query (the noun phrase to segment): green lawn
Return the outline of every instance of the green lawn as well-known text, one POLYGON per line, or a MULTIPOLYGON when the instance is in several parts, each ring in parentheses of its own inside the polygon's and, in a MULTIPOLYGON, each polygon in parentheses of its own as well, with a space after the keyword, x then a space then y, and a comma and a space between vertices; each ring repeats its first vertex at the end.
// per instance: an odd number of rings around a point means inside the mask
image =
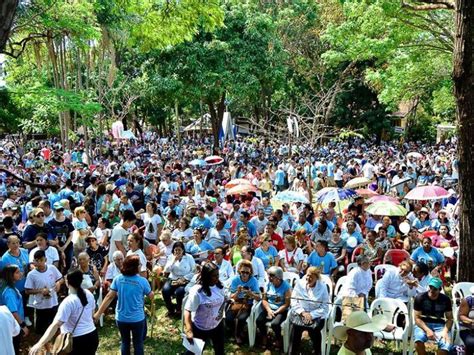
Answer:
MULTIPOLYGON (((145 343, 145 354, 149 354, 172 355, 184 353, 184 348, 181 343, 180 332, 181 334, 181 321, 172 319, 166 317, 166 309, 160 294, 156 299, 156 317, 153 326, 153 336, 152 336, 151 322, 148 320, 148 337, 145 343)), ((100 340, 98 354, 119 354, 120 346, 120 337, 112 315, 108 315, 105 319, 104 328, 99 328, 100 340)), ((277 352, 265 351, 256 347, 251 349, 247 346, 238 346, 227 340, 226 349, 226 354, 233 354, 237 355, 244 354, 266 354, 264 355, 278 354, 277 352)), ((372 350, 372 354, 401 354, 401 351, 394 351, 394 342, 388 342, 385 344, 377 342, 372 350)), ((303 345, 304 353, 309 353, 309 340, 303 339, 303 345)), ((332 346, 331 354, 337 354, 337 346, 332 346)), ((212 350, 207 349, 203 354, 213 354, 212 350)))

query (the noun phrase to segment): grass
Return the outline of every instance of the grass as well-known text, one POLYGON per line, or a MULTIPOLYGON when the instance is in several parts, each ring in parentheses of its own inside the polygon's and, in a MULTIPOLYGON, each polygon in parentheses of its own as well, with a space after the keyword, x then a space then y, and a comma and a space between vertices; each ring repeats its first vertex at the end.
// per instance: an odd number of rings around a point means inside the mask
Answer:
MULTIPOLYGON (((155 299, 156 310, 153 328, 151 330, 151 321, 148 319, 148 336, 144 343, 145 349, 145 354, 173 355, 180 354, 184 352, 180 336, 182 327, 180 320, 172 319, 166 316, 166 308, 160 294, 155 299)), ((118 330, 115 324, 113 315, 108 315, 105 319, 103 328, 99 328, 100 343, 98 351, 98 354, 107 354, 114 355, 120 353, 120 338, 118 330)), ((251 349, 247 345, 237 346, 232 339, 227 339, 225 353, 231 355, 251 355, 262 354, 267 355, 280 354, 280 352, 260 349, 257 346, 251 349)), ((372 354, 401 354, 401 349, 395 350, 394 342, 388 342, 384 343, 377 341, 372 349, 372 354)), ((306 354, 310 354, 310 344, 308 336, 304 336, 302 340, 302 352, 306 354)), ((339 346, 331 346, 331 354, 337 354, 339 346)), ((205 355, 213 354, 213 351, 207 346, 204 352, 205 355)))

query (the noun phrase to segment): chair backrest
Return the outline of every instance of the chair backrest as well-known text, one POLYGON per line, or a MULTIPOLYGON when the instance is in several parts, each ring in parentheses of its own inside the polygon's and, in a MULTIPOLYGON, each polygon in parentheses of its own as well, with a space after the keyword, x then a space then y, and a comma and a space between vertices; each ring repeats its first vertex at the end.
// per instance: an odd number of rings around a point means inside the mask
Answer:
POLYGON ((405 328, 409 327, 410 323, 409 318, 409 312, 406 304, 399 299, 385 298, 378 298, 373 301, 370 306, 368 315, 372 317, 376 315, 382 314, 387 322, 401 328, 405 328))
POLYGON ((452 292, 452 299, 453 303, 456 308, 459 307, 461 299, 471 295, 471 293, 470 289, 474 286, 474 283, 470 282, 459 282, 454 285, 451 292, 452 292))
POLYGON ((333 294, 333 283, 331 279, 328 275, 325 275, 321 274, 321 281, 322 281, 327 285, 329 297, 329 300, 332 300, 333 294))
POLYGON ((343 321, 342 320, 342 297, 337 297, 333 304, 330 315, 329 316, 329 326, 333 327, 335 323, 343 321))
POLYGON ((347 269, 347 274, 353 269, 356 267, 357 267, 357 263, 355 262, 348 264, 347 269))
POLYGON ((392 269, 396 269, 397 268, 393 265, 389 264, 379 264, 374 267, 374 283, 376 283, 379 279, 383 277, 384 273, 388 270, 392 269))
POLYGON ((293 272, 283 272, 283 279, 289 283, 292 288, 293 288, 297 280, 300 278, 298 274, 293 272))
POLYGON ((386 264, 391 264, 398 267, 398 266, 402 261, 411 259, 410 258, 410 254, 405 250, 401 249, 389 249, 385 254, 383 259, 383 263, 386 264))
POLYGON ((343 285, 347 282, 348 276, 343 276, 339 278, 336 284, 334 291, 334 297, 337 299, 340 295, 341 290, 342 292, 343 285))
POLYGON ((352 254, 351 262, 353 263, 356 262, 356 257, 361 254, 362 250, 362 248, 363 247, 359 246, 355 248, 352 254))

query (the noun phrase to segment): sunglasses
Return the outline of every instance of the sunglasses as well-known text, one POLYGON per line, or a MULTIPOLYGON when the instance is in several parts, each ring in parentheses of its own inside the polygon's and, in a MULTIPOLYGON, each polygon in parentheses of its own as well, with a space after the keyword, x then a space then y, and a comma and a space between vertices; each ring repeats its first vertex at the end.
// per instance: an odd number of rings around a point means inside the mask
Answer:
POLYGON ((35 216, 37 217, 42 217, 46 216, 42 213, 40 213, 35 216))
POLYGON ((273 274, 268 274, 268 277, 270 278, 274 278, 277 276, 273 274))
POLYGON ((248 271, 240 271, 240 274, 245 275, 250 275, 250 272, 248 271))

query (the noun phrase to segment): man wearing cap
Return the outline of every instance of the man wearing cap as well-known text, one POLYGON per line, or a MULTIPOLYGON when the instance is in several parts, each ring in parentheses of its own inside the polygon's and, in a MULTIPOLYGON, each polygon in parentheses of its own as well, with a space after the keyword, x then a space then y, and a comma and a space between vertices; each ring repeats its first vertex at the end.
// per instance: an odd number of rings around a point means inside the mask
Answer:
POLYGON ((425 347, 426 341, 433 341, 437 343, 438 347, 438 354, 448 354, 451 348, 452 341, 451 338, 451 328, 453 324, 452 304, 448 296, 440 292, 442 288, 442 283, 441 279, 435 277, 430 280, 429 285, 429 291, 420 294, 416 297, 414 303, 415 317, 414 338, 417 354, 422 355, 427 354, 425 347))
POLYGON ((371 353, 370 349, 374 341, 373 332, 382 331, 387 325, 383 315, 378 315, 370 318, 368 314, 363 311, 355 311, 350 314, 346 320, 345 325, 339 325, 334 328, 334 334, 337 339, 344 341, 343 345, 338 352, 338 355, 370 355, 371 353))

